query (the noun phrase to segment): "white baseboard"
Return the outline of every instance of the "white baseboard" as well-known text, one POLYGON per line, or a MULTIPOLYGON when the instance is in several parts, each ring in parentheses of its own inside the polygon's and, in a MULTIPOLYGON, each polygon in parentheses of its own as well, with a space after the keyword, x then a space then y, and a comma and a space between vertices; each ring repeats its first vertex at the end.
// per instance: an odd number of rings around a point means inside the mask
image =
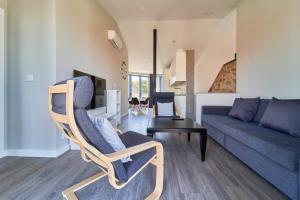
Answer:
POLYGON ((39 157, 50 158, 54 158, 58 157, 63 154, 70 149, 69 145, 67 145, 55 150, 38 150, 20 149, 10 149, 6 151, 5 156, 23 157, 39 157))
POLYGON ((69 150, 70 150, 70 145, 68 144, 62 147, 57 150, 56 151, 56 157, 58 157, 63 154, 69 150))
POLYGON ((0 153, 0 158, 3 158, 7 156, 7 152, 5 151, 1 152, 0 153))
POLYGON ((80 146, 74 143, 71 143, 70 145, 70 149, 73 150, 80 150, 80 146))

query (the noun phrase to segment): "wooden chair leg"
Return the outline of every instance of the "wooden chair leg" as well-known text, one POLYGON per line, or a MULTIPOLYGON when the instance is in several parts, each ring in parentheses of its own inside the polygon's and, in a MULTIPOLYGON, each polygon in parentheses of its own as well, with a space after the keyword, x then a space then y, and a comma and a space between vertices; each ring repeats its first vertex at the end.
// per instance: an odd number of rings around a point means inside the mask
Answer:
POLYGON ((62 192, 64 198, 68 200, 78 200, 78 199, 75 194, 75 192, 87 186, 104 177, 107 175, 105 172, 100 172, 82 181, 67 189, 62 192))
POLYGON ((162 193, 163 189, 164 166, 163 149, 162 145, 156 147, 157 153, 157 157, 155 161, 152 164, 156 165, 156 183, 154 191, 144 200, 158 200, 160 197, 162 193))

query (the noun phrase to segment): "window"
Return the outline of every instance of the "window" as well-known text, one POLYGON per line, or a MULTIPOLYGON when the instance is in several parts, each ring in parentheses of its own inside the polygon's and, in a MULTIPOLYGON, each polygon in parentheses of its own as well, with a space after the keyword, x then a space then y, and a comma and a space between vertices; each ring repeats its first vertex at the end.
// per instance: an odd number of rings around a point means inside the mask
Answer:
MULTIPOLYGON (((145 98, 149 97, 150 90, 149 89, 150 86, 149 75, 141 75, 129 74, 129 79, 128 77, 129 85, 129 97, 132 97, 145 98)), ((161 75, 157 75, 156 80, 156 90, 157 92, 161 92, 162 90, 162 77, 161 75)))
POLYGON ((146 97, 146 99, 149 95, 149 77, 141 77, 141 97, 146 97))
POLYGON ((139 97, 140 96, 140 92, 138 91, 140 91, 139 76, 131 76, 131 96, 135 97, 139 97))

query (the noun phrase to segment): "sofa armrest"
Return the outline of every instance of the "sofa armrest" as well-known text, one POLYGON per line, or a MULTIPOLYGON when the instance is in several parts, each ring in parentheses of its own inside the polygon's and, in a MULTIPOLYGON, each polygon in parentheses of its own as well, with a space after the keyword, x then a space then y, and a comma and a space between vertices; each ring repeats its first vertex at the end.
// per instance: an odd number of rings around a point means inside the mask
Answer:
POLYGON ((232 107, 233 106, 202 106, 202 116, 205 115, 228 115, 232 107))

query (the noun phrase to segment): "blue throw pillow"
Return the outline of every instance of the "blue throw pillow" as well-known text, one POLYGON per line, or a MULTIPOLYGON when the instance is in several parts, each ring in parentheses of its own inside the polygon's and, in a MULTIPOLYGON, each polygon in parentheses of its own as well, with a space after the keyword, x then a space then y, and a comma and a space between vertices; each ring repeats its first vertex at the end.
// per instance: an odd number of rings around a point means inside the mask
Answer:
POLYGON ((300 137, 300 100, 280 100, 273 98, 271 102, 269 104, 260 122, 260 125, 264 127, 269 128, 286 133, 287 133, 294 136, 300 137))
POLYGON ((249 122, 253 121, 258 109, 260 99, 259 97, 257 98, 236 98, 233 105, 231 110, 229 114, 230 117, 235 118, 241 120, 245 122, 249 122))

